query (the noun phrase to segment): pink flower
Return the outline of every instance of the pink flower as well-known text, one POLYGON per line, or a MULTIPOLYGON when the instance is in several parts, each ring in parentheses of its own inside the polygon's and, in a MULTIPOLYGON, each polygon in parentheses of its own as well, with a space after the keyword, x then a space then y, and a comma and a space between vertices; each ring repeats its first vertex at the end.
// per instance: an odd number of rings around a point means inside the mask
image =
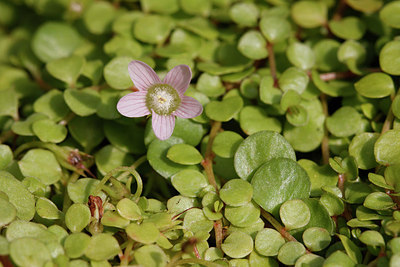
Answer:
POLYGON ((117 108, 120 113, 127 117, 140 117, 152 114, 152 127, 156 137, 162 140, 168 139, 172 135, 175 124, 175 116, 182 118, 192 118, 201 114, 203 109, 202 105, 196 99, 184 95, 190 83, 192 74, 189 66, 185 65, 179 65, 170 70, 162 81, 160 79, 152 68, 143 62, 135 60, 129 63, 128 68, 129 74, 134 84, 139 91, 128 94, 121 98, 117 104, 117 108))

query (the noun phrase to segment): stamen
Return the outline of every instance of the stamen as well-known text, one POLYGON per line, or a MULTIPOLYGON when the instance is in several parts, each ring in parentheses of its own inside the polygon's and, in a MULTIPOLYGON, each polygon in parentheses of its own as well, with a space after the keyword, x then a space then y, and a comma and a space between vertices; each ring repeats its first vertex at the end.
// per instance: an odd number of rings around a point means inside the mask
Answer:
POLYGON ((174 88, 167 84, 155 84, 149 88, 146 97, 146 104, 149 110, 154 110, 154 112, 160 115, 169 115, 173 112, 179 107, 181 100, 179 95, 174 88))

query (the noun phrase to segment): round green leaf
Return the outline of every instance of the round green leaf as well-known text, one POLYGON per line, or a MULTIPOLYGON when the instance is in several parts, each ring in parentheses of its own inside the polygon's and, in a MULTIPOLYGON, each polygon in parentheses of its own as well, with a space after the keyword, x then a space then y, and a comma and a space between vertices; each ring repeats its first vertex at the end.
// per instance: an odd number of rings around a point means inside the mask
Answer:
POLYGON ((174 162, 170 160, 166 157, 169 148, 176 144, 180 144, 184 141, 180 138, 174 137, 170 137, 169 139, 162 141, 158 139, 154 140, 149 146, 147 152, 147 156, 150 164, 162 177, 168 178, 182 170, 187 169, 197 169, 196 165, 182 165, 174 162))
POLYGON ((121 250, 119 246, 118 242, 112 235, 104 233, 100 233, 92 236, 90 241, 84 252, 85 256, 92 260, 99 261, 106 260, 112 258, 118 254, 121 250))
POLYGON ((66 255, 71 258, 78 258, 82 256, 83 256, 84 252, 90 241, 91 240, 90 236, 84 233, 78 232, 80 233, 73 233, 67 236, 64 243, 64 247, 66 255))
POLYGON ((227 205, 225 208, 225 212, 224 214, 226 219, 233 225, 239 227, 248 227, 252 225, 259 219, 260 215, 260 209, 257 205, 252 202, 249 202, 245 204, 240 206, 234 207, 227 205))
POLYGON ((117 14, 116 10, 112 4, 107 2, 93 2, 84 14, 83 19, 84 22, 89 31, 94 34, 102 34, 111 31, 111 25, 113 21, 117 14))
POLYGON ((46 62, 57 59, 70 56, 80 44, 81 40, 80 36, 74 28, 67 23, 55 22, 48 22, 41 25, 34 35, 32 41, 32 47, 33 51, 38 58, 43 61, 46 62))
POLYGON ((338 69, 341 65, 341 64, 338 59, 337 54, 340 44, 338 41, 331 39, 322 39, 318 43, 317 42, 313 48, 316 59, 316 64, 315 62, 316 67, 322 71, 333 71, 338 69))
MULTIPOLYGON (((81 178, 75 182, 69 182, 67 186, 67 190, 69 198, 75 203, 87 203, 88 201, 89 195, 91 195, 94 193, 95 189, 100 182, 99 180, 90 178, 81 178)), ((102 192, 97 195, 102 196, 102 192)))
POLYGON ((323 266, 325 260, 323 257, 313 254, 305 254, 296 260, 296 262, 295 267, 308 266, 318 267, 323 266))
POLYGON ((99 144, 100 144, 104 137, 102 122, 97 116, 84 117, 80 117, 76 116, 68 124, 69 131, 73 138, 80 144, 85 148, 85 151, 90 151, 99 144))
POLYGON ((277 261, 272 257, 268 257, 262 256, 259 254, 254 250, 252 251, 249 257, 249 260, 250 266, 257 266, 274 267, 278 267, 279 265, 277 261))
POLYGON ((55 183, 62 178, 62 170, 53 153, 47 150, 41 149, 30 149, 24 156, 18 163, 18 164, 23 175, 26 176, 34 177, 41 181, 44 185, 50 185, 55 183))
POLYGON ((75 83, 81 73, 82 70, 85 63, 85 59, 81 56, 75 55, 71 56, 57 59, 50 61, 46 64, 46 68, 49 73, 54 77, 66 83, 70 86, 74 86, 75 83))
POLYGON ((379 54, 379 58, 380 66, 384 72, 385 72, 392 75, 400 75, 400 41, 398 40, 393 40, 395 41, 388 42, 381 50, 379 54))
POLYGON ((123 198, 118 202, 116 207, 119 214, 123 217, 129 220, 138 220, 142 218, 141 213, 141 211, 138 205, 133 201, 127 198, 123 198))
POLYGON ((371 98, 382 98, 391 95, 394 91, 394 84, 392 79, 389 75, 382 73, 372 73, 365 76, 358 81, 354 85, 355 88, 360 95, 371 98))
POLYGON ((11 149, 8 145, 0 144, 0 170, 2 170, 4 169, 12 162, 13 158, 13 153, 11 149))
POLYGON ((254 3, 250 2, 243 2, 241 3, 237 3, 230 8, 229 13, 231 19, 236 23, 242 26, 249 26, 247 27, 255 26, 257 22, 259 14, 259 10, 257 6, 254 3))
POLYGON ((267 211, 273 213, 278 212, 279 206, 283 203, 288 200, 299 198, 300 199, 309 197, 310 189, 311 185, 309 177, 302 167, 293 160, 286 158, 273 158, 261 166, 255 173, 251 181, 254 190, 253 197, 254 201, 267 211))
POLYGON ((208 103, 205 107, 205 112, 208 117, 213 120, 224 122, 231 120, 241 109, 243 105, 243 101, 241 97, 239 96, 234 96, 232 97, 224 98, 223 101, 212 101, 208 103))
POLYGON ((143 10, 147 13, 150 12, 165 14, 170 14, 174 13, 179 10, 179 7, 178 0, 167 0, 163 1, 153 0, 141 0, 140 2, 143 10))
POLYGON ((86 89, 78 90, 72 89, 68 89, 64 91, 64 98, 66 103, 73 112, 80 116, 88 116, 96 113, 97 107, 101 101, 100 94, 96 91, 87 87, 86 89))
POLYGON ((162 267, 166 265, 167 263, 167 257, 163 250, 159 247, 155 245, 145 245, 136 250, 135 249, 134 257, 136 261, 139 265, 146 266, 162 267))
POLYGON ((132 86, 132 82, 128 72, 128 65, 132 60, 132 58, 128 57, 117 57, 109 61, 104 68, 104 78, 106 81, 112 88, 117 89, 126 89, 132 86))
POLYGON ((327 118, 326 125, 329 131, 336 136, 341 137, 345 137, 353 135, 360 131, 362 126, 362 117, 355 108, 348 106, 344 106, 337 110, 332 116, 327 118))
POLYGON ((400 119, 400 95, 396 95, 396 96, 393 100, 391 108, 394 115, 397 119, 400 119))
POLYGON ((349 154, 355 158, 359 169, 370 169, 376 167, 377 165, 374 154, 374 147, 376 142, 380 135, 377 133, 362 133, 355 136, 352 140, 349 146, 349 154))
POLYGON ((282 128, 280 121, 275 118, 269 117, 265 111, 265 110, 259 107, 255 106, 246 106, 240 111, 239 118, 240 126, 245 133, 249 135, 262 131, 270 131, 281 132, 282 128))
POLYGON ((382 192, 373 192, 366 197, 364 201, 364 206, 370 209, 377 210, 386 210, 390 209, 395 205, 392 200, 390 196, 382 192))
POLYGON ((91 216, 91 213, 87 205, 81 204, 72 204, 68 209, 65 215, 65 223, 68 228, 71 232, 80 232, 89 224, 91 216))
POLYGON ((309 78, 307 74, 303 71, 297 68, 293 67, 286 69, 284 73, 279 77, 279 87, 284 91, 294 90, 300 94, 304 92, 307 87, 309 80, 309 78))
POLYGON ((268 41, 272 43, 277 43, 282 41, 289 37, 291 30, 291 26, 289 22, 285 19, 279 16, 263 16, 260 21, 259 25, 261 30, 261 32, 268 41))
POLYGON ((400 11, 400 2, 398 1, 394 1, 389 3, 388 3, 380 10, 379 15, 380 18, 383 22, 391 27, 398 29, 400 28, 400 20, 398 16, 398 15, 400 11))
POLYGON ((190 1, 180 0, 180 5, 183 11, 188 14, 195 15, 200 15, 206 17, 209 15, 212 5, 212 1, 210 0, 194 0, 190 1))
POLYGON ((174 162, 185 165, 192 165, 200 163, 203 159, 203 158, 198 150, 194 147, 190 145, 186 144, 176 144, 172 146, 171 146, 168 151, 166 157, 167 155, 167 158, 174 162))
POLYGON ((110 142, 114 146, 122 151, 134 154, 142 154, 146 151, 144 143, 144 129, 141 127, 139 127, 135 124, 131 124, 127 125, 118 123, 114 121, 105 121, 104 128, 104 132, 106 137, 110 142))
POLYGON ((302 27, 307 28, 313 28, 324 25, 327 20, 328 11, 325 2, 309 1, 298 1, 292 5, 291 10, 291 15, 296 24, 302 27))
POLYGON ((257 235, 255 239, 255 248, 259 254, 266 256, 274 256, 278 255, 278 252, 281 246, 286 242, 285 240, 279 232, 273 229, 269 228, 265 228, 257 233, 257 235))
POLYGON ((11 222, 16 218, 17 211, 15 207, 7 200, 0 198, 0 208, 1 206, 0 213, 0 228, 1 228, 7 225, 11 222))
POLYGON ((157 228, 154 223, 149 222, 145 222, 141 224, 131 223, 126 229, 126 233, 127 233, 129 237, 138 242, 145 244, 150 244, 155 242, 158 238, 160 234, 159 230, 157 228))
POLYGON ((34 197, 25 187, 22 183, 9 173, 4 171, 0 171, 0 192, 3 192, 8 197, 8 201, 15 207, 17 212, 16 214, 18 218, 28 221, 32 219, 35 213, 35 201, 34 197))
POLYGON ((279 250, 278 255, 277 257, 280 262, 286 265, 294 265, 296 262, 298 258, 299 258, 306 253, 306 250, 304 246, 300 242, 294 241, 290 241, 281 246, 279 250))
POLYGON ((253 241, 250 235, 247 234, 243 232, 237 231, 232 233, 231 233, 223 242, 221 247, 225 254, 232 258, 242 258, 246 256, 252 252, 253 248, 253 241))
POLYGON ((371 230, 367 230, 362 233, 359 238, 360 241, 369 246, 378 247, 383 247, 385 246, 385 242, 382 235, 379 232, 371 230))
POLYGON ((224 185, 220 190, 219 192, 221 200, 225 202, 227 205, 234 206, 241 206, 246 204, 250 202, 252 198, 253 194, 253 189, 250 183, 241 179, 233 179, 224 184, 224 185))
POLYGON ((39 216, 46 219, 53 220, 61 218, 61 213, 58 209, 56 205, 50 200, 46 198, 42 197, 38 199, 36 203, 36 211, 39 216))
POLYGON ((309 209, 307 205, 301 200, 297 199, 292 199, 294 200, 289 200, 283 203, 280 207, 279 211, 280 217, 283 223, 288 230, 300 228, 308 224, 310 220, 311 214, 309 209))
POLYGON ((289 60, 293 65, 303 70, 307 70, 312 68, 314 66, 315 62, 315 56, 313 50, 308 46, 304 44, 296 42, 294 42, 287 48, 286 53, 289 60))
POLYGON ((173 24, 170 18, 168 17, 156 15, 145 15, 145 16, 138 18, 133 28, 133 34, 137 39, 146 43, 155 44, 159 44, 163 43, 169 34, 173 24))
POLYGON ((208 218, 204 216, 203 210, 195 208, 197 209, 191 209, 186 212, 183 223, 183 227, 188 230, 194 233, 199 232, 207 232, 207 233, 211 231, 213 227, 213 221, 209 220, 208 218))
POLYGON ((247 137, 240 145, 235 155, 234 161, 235 169, 240 178, 245 180, 249 180, 255 171, 264 163, 274 158, 289 158, 295 160, 295 154, 293 149, 287 141, 282 136, 275 132, 267 131, 262 131, 247 137))
POLYGON ((12 259, 17 265, 22 266, 42 267, 46 262, 51 260, 51 255, 49 251, 45 245, 41 242, 35 239, 31 238, 20 238, 15 240, 10 243, 10 255, 12 259))
POLYGON ((134 161, 133 157, 127 153, 120 150, 116 148, 111 145, 106 145, 108 146, 105 146, 95 154, 95 161, 98 168, 100 172, 104 175, 111 171, 112 170, 120 166, 130 166, 134 161))
POLYGON ((175 174, 171 177, 171 182, 172 184, 179 193, 184 196, 191 197, 195 197, 200 193, 202 189, 208 185, 207 179, 206 178, 201 172, 194 170, 182 170, 175 174))
POLYGON ((347 4, 353 8, 354 9, 360 11, 364 13, 371 14, 380 9, 383 4, 383 1, 381 0, 361 0, 363 1, 357 0, 347 0, 347 4))
POLYGON ((268 56, 268 52, 266 48, 266 41, 262 35, 257 31, 252 30, 254 31, 249 31, 244 34, 239 40, 238 47, 238 49, 242 54, 251 59, 257 60, 265 58, 268 56))
POLYGON ((42 113, 46 115, 51 119, 58 121, 64 118, 70 111, 64 100, 63 96, 61 92, 57 90, 51 90, 39 98, 34 102, 33 108, 35 112, 42 113))
POLYGON ((381 164, 385 165, 400 164, 400 144, 398 141, 400 137, 400 131, 396 130, 389 130, 383 134, 376 140, 374 148, 374 153, 376 161, 381 164))
POLYGON ((196 89, 208 96, 211 97, 216 97, 221 95, 225 92, 225 88, 224 88, 220 78, 221 77, 217 76, 211 75, 207 73, 202 73, 199 77, 196 85, 196 89))
POLYGON ((32 129, 35 134, 42 142, 46 142, 57 143, 62 142, 66 137, 68 133, 68 132, 65 126, 60 124, 56 124, 53 120, 47 119, 43 119, 45 120, 40 120, 33 123, 32 125, 32 129))
POLYGON ((333 34, 340 38, 345 39, 350 39, 357 40, 361 38, 364 34, 366 30, 366 27, 364 23, 359 18, 355 17, 348 16, 340 20, 333 20, 329 22, 329 27, 333 34))
POLYGON ((286 113, 286 118, 289 123, 294 126, 306 126, 309 120, 309 116, 307 111, 303 106, 299 105, 294 105, 289 108, 286 113))
POLYGON ((243 140, 243 139, 240 135, 235 132, 229 131, 223 131, 225 132, 218 133, 215 139, 214 140, 212 148, 213 152, 217 155, 224 158, 232 158, 234 155, 238 147, 243 140))
POLYGON ((326 229, 318 227, 311 227, 304 231, 302 238, 303 236, 303 241, 307 248, 313 252, 322 250, 329 246, 330 242, 331 242, 331 238, 330 234, 326 229))

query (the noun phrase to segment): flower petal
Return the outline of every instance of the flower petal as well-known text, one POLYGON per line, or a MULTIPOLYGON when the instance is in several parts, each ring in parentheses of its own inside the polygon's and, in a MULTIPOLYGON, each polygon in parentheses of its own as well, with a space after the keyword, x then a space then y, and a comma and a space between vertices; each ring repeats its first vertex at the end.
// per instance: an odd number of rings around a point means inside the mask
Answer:
POLYGON ((138 91, 126 95, 119 100, 117 104, 117 110, 123 115, 127 117, 140 117, 145 116, 150 114, 150 112, 146 105, 146 96, 147 92, 145 91, 138 91))
POLYGON ((180 95, 182 96, 189 86, 192 75, 192 73, 190 67, 186 65, 178 65, 169 71, 163 80, 163 83, 166 83, 170 85, 177 90, 180 95))
POLYGON ((128 71, 131 78, 136 88, 137 88, 141 91, 145 90, 152 85, 157 83, 161 83, 160 79, 153 69, 145 63, 143 62, 134 60, 129 63, 128 67, 128 71))
POLYGON ((181 103, 179 107, 173 114, 181 118, 193 118, 200 115, 201 114, 203 110, 203 106, 195 99, 191 97, 187 96, 182 96, 181 103))
POLYGON ((163 115, 159 115, 153 111, 152 112, 152 127, 155 134, 157 138, 161 140, 165 140, 169 138, 172 134, 174 129, 175 123, 175 117, 172 115, 165 116, 163 115))

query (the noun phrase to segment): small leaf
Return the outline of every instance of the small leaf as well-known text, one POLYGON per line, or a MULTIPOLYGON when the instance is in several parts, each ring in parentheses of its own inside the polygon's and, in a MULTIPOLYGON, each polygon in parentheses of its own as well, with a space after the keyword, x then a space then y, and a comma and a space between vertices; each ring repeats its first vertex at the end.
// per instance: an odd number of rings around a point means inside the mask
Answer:
POLYGON ((360 95, 371 98, 382 98, 391 95, 394 91, 394 84, 392 79, 389 75, 382 73, 372 73, 365 76, 358 81, 354 85, 356 90, 360 95))
POLYGON ((190 145, 186 144, 176 144, 169 148, 168 152, 167 153, 167 158, 174 162, 185 165, 192 165, 200 163, 203 159, 203 158, 198 150, 194 147, 190 145))
POLYGON ((46 64, 46 68, 49 73, 54 77, 66 83, 70 86, 74 86, 74 85, 82 70, 85 63, 85 59, 81 56, 73 55, 68 57, 56 59, 51 61, 46 64))

